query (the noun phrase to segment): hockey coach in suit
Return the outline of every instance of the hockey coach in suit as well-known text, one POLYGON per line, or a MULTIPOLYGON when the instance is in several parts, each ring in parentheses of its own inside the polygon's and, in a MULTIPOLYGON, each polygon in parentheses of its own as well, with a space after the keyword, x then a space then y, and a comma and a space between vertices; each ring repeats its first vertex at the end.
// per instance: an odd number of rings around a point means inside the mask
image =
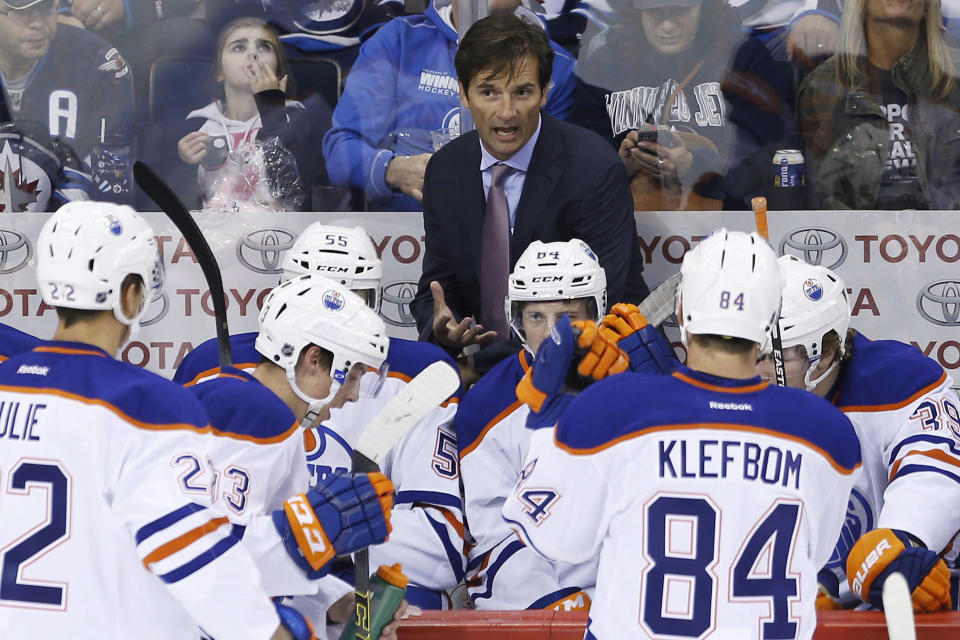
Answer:
MULTIPOLYGON (((626 171, 615 150, 596 134, 541 113, 548 94, 554 54, 542 29, 514 14, 495 14, 477 21, 462 39, 455 58, 462 105, 469 109, 476 128, 437 150, 427 166, 423 190, 425 249, 418 291, 411 305, 421 339, 430 339, 454 353, 473 343, 485 344, 510 339, 503 306, 509 274, 519 256, 533 239, 549 242, 583 238, 606 271, 609 300, 639 302, 647 294, 626 171)), ((500 344, 495 352, 509 353, 511 348, 500 344)))

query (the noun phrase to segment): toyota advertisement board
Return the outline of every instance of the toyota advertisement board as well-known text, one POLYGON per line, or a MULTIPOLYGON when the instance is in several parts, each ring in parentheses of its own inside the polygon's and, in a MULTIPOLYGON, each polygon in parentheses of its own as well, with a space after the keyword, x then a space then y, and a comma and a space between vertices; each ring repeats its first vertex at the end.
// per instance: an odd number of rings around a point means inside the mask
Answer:
MULTIPOLYGON (((893 338, 912 343, 952 372, 960 366, 960 227, 956 212, 907 211, 903 212, 771 212, 768 217, 774 249, 838 271, 850 290, 853 313, 852 325, 871 338, 893 338)), ((381 313, 392 336, 411 338, 417 337, 409 303, 415 295, 424 247, 421 216, 417 213, 385 213, 325 214, 309 213, 224 215, 199 213, 197 219, 217 257, 222 271, 231 333, 256 330, 258 312, 267 293, 279 280, 283 255, 303 228, 317 220, 332 224, 364 226, 370 233, 385 265, 381 313)), ((164 292, 153 301, 137 339, 124 349, 123 359, 170 376, 186 352, 214 334, 211 298, 192 252, 163 213, 146 213, 147 220, 156 229, 166 271, 164 292)), ((0 321, 38 336, 51 336, 56 324, 55 313, 41 301, 34 277, 35 240, 48 213, 0 213, 0 321)), ((751 212, 643 212, 637 214, 640 249, 644 258, 647 282, 652 287, 679 269, 684 253, 702 237, 719 226, 750 232, 754 224, 751 212)), ((668 320, 667 331, 681 352, 675 327, 668 320)))

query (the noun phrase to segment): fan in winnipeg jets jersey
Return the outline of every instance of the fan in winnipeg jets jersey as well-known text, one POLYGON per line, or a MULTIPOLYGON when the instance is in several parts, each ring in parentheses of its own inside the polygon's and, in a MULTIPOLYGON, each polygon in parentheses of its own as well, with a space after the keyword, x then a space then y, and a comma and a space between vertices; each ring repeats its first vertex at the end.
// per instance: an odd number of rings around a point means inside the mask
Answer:
MULTIPOLYGON (((9 638, 80 636, 155 638, 197 638, 200 625, 214 637, 262 639, 291 637, 279 624, 281 619, 305 627, 302 618, 282 607, 280 616, 261 588, 258 567, 249 553, 248 539, 209 501, 205 483, 193 496, 182 494, 173 460, 185 447, 206 458, 210 429, 202 408, 188 391, 145 370, 115 360, 162 285, 163 272, 153 231, 132 208, 90 201, 66 204, 45 223, 38 239, 37 277, 44 301, 56 309, 59 323, 53 340, 10 358, 0 367, 1 469, 7 489, 0 510, 0 543, 4 577, 0 600, 0 627, 9 638)), ((277 512, 284 538, 271 531, 273 545, 281 548, 279 560, 288 564, 286 539, 311 534, 322 536, 336 549, 342 531, 355 532, 340 523, 340 513, 317 490, 290 500, 298 516, 289 522, 285 510, 277 512)), ((360 501, 360 505, 382 512, 378 495, 360 501)), ((274 518, 264 518, 272 530, 274 518)), ((294 548, 292 558, 304 553, 294 548)))
POLYGON ((754 373, 757 353, 768 341, 779 306, 783 276, 771 249, 760 236, 720 229, 684 255, 676 310, 688 362, 671 375, 621 374, 596 382, 574 398, 554 429, 535 430, 522 474, 502 513, 514 530, 546 557, 561 562, 585 562, 599 555, 599 571, 586 637, 602 639, 670 637, 683 638, 812 638, 816 623, 817 572, 828 559, 843 520, 847 496, 861 461, 853 426, 837 409, 814 395, 764 384, 754 373))
POLYGON ((89 164, 88 157, 94 144, 103 136, 109 141, 118 138, 130 141, 132 121, 133 87, 128 67, 117 49, 86 30, 58 23, 55 0, 3 0, 3 10, 0 20, 4 34, 0 41, 0 67, 7 106, 14 121, 31 120, 44 123, 50 136, 58 137, 73 148, 78 156, 89 164))
MULTIPOLYGON (((939 364, 909 345, 892 340, 872 341, 850 328, 850 309, 844 282, 829 269, 808 264, 790 255, 779 259, 786 275, 780 324, 788 383, 828 399, 851 419, 860 439, 864 470, 850 495, 846 522, 827 570, 821 577, 826 590, 846 605, 863 600, 880 607, 883 580, 892 572, 903 572, 912 591, 915 611, 926 612, 950 607, 949 574, 940 556, 960 528, 960 413, 951 380, 939 364), (866 560, 876 550, 879 557, 875 563, 866 560)), ((762 376, 773 376, 772 363, 765 361, 758 366, 762 376)))
MULTIPOLYGON (((389 543, 371 549, 372 565, 401 563, 409 580, 408 601, 424 608, 440 608, 443 604, 440 593, 455 586, 462 580, 465 562, 463 554, 464 541, 456 441, 452 424, 460 391, 442 406, 429 414, 399 442, 381 467, 398 489, 392 520, 393 529, 389 543)), ((369 422, 406 383, 431 363, 441 359, 455 367, 449 355, 437 346, 421 342, 390 338, 383 374, 371 371, 362 377, 358 401, 338 407, 326 421, 306 431, 307 466, 313 483, 323 481, 331 472, 349 468, 352 445, 369 422)), ((302 273, 323 273, 363 297, 374 310, 379 307, 382 266, 371 239, 361 227, 348 228, 315 223, 303 231, 283 259, 284 280, 302 273)), ((173 379, 188 385, 216 373, 216 341, 206 341, 191 352, 183 361, 173 379)), ((234 358, 240 368, 251 368, 261 357, 253 348, 256 333, 231 335, 234 358)))
POLYGON ((35 122, 19 121, 0 124, 0 212, 54 211, 67 201, 88 199, 93 187, 91 177, 72 149, 58 138, 51 138, 46 132, 46 125, 35 122))
POLYGON ((572 322, 597 324, 606 305, 606 274, 588 244, 575 238, 566 242, 532 242, 519 258, 509 279, 505 315, 526 349, 494 366, 466 395, 457 414, 456 423, 467 520, 475 544, 470 554, 468 583, 471 597, 479 609, 530 609, 557 608, 567 610, 588 608, 596 573, 596 563, 590 559, 580 565, 549 563, 513 536, 501 517, 502 506, 522 470, 531 431, 525 425, 530 410, 518 397, 517 386, 533 362, 533 355, 549 335, 559 318, 566 314, 572 322))

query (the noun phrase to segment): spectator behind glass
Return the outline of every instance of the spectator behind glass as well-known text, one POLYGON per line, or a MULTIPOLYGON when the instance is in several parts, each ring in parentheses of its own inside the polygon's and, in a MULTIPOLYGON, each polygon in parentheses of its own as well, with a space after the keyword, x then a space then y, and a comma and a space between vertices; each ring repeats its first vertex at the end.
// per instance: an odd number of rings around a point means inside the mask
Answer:
POLYGON ((637 0, 622 5, 608 26, 592 33, 582 48, 577 68, 577 83, 571 120, 598 132, 618 148, 631 178, 635 209, 719 209, 723 200, 728 208, 748 208, 746 200, 766 187, 772 153, 792 128, 792 110, 775 91, 778 70, 765 46, 755 39, 743 39, 738 16, 727 4, 712 0, 637 0), (659 138, 652 125, 661 125, 659 138))
POLYGON ((198 177, 203 190, 205 207, 239 209, 248 206, 278 210, 303 208, 307 188, 322 172, 322 160, 317 142, 329 125, 329 109, 318 94, 307 105, 284 98, 291 80, 289 67, 274 30, 258 18, 241 18, 226 25, 218 36, 214 75, 217 91, 213 102, 190 113, 187 118, 206 119, 200 129, 181 138, 177 145, 180 158, 188 164, 199 164, 198 177))
POLYGON ((117 50, 98 37, 82 29, 58 23, 56 0, 3 0, 0 4, 0 76, 10 117, 16 122, 35 121, 45 125, 50 136, 71 147, 89 172, 91 150, 102 135, 111 140, 129 142, 131 135, 132 109, 132 86, 129 70, 117 50))
MULTIPOLYGON (((396 18, 380 28, 361 48, 333 117, 333 127, 324 138, 323 149, 329 167, 331 183, 364 189, 369 210, 420 211, 425 167, 434 150, 430 130, 451 129, 458 134, 460 102, 454 60, 457 49, 457 0, 434 0, 423 14, 396 18)), ((545 111, 559 118, 565 118, 569 112, 573 88, 573 59, 557 44, 550 42, 555 54, 552 82, 545 111)), ((517 11, 534 17, 514 0, 491 0, 490 13, 517 11)))
POLYGON ((405 13, 403 0, 339 0, 335 2, 263 2, 259 0, 205 0, 206 23, 215 34, 229 22, 240 17, 260 17, 276 29, 288 55, 295 58, 320 56, 338 63, 343 77, 347 75, 358 54, 361 42, 370 36, 374 31, 393 17, 405 13))
POLYGON ((839 17, 844 0, 730 0, 730 4, 738 8, 743 18, 743 25, 752 35, 765 43, 776 60, 790 60, 799 63, 803 69, 811 69, 836 51, 839 17))
POLYGON ((951 209, 960 207, 960 97, 957 90, 958 51, 944 43, 939 0, 847 0, 843 14, 837 54, 810 74, 802 85, 798 101, 800 128, 806 143, 808 176, 817 208, 868 209, 951 209))
POLYGON ((114 45, 122 52, 132 72, 138 121, 146 119, 150 67, 157 57, 166 56, 211 57, 214 40, 210 31, 200 20, 190 18, 203 5, 197 0, 70 0, 65 3, 67 13, 61 15, 61 21, 81 27, 95 33, 114 45))

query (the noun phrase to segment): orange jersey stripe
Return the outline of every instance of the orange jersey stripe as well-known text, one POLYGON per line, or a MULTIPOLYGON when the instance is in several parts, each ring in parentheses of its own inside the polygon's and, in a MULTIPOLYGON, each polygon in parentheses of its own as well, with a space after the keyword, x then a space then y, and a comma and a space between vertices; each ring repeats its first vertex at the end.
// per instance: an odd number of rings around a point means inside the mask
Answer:
POLYGON ((78 349, 62 347, 46 346, 35 347, 34 352, 41 352, 74 355, 91 355, 101 357, 107 357, 104 353, 94 350, 78 349))
POLYGON ((878 405, 862 405, 838 406, 838 409, 845 412, 875 412, 893 410, 902 408, 912 403, 924 395, 934 390, 938 387, 943 384, 946 379, 946 372, 944 372, 937 381, 916 392, 908 398, 900 402, 878 405))
POLYGON ((889 481, 893 480, 897 474, 901 465, 908 456, 917 455, 926 456, 960 468, 960 460, 938 449, 922 451, 910 451, 898 460, 894 465, 889 476, 889 481))
POLYGON ((211 426, 211 430, 214 435, 263 445, 283 442, 299 429, 299 423, 295 421, 289 429, 282 433, 268 438, 263 438, 244 434, 240 434, 232 432, 223 431, 211 426))
POLYGON ((210 520, 206 523, 159 547, 145 557, 142 562, 149 571, 151 565, 166 558, 190 545, 191 543, 228 522, 227 517, 221 517, 210 520))
POLYGON ((463 458, 475 449, 482 441, 491 428, 515 410, 523 405, 523 401, 517 400, 503 410, 486 425, 476 439, 462 451, 460 457, 463 458))
MULTIPOLYGON (((214 376, 219 374, 224 375, 228 374, 221 374, 221 368, 217 366, 198 373, 194 378, 182 385, 182 386, 187 387, 195 385, 203 379, 214 376)), ((235 368, 245 370, 254 369, 258 363, 237 363, 232 365, 235 368)))
POLYGON ((211 429, 208 424, 201 427, 186 423, 148 423, 140 421, 128 415, 114 405, 103 400, 95 398, 90 398, 69 392, 57 389, 10 386, 0 385, 0 390, 9 391, 16 393, 43 394, 58 396, 90 405, 100 406, 112 412, 131 425, 139 428, 151 430, 187 430, 199 433, 209 433, 211 429))
POLYGON ((766 435, 781 439, 785 439, 800 443, 820 453, 830 464, 837 471, 845 475, 852 473, 861 466, 860 462, 852 468, 846 468, 836 462, 833 457, 822 448, 803 438, 759 427, 726 423, 694 423, 690 424, 678 424, 649 427, 625 434, 601 445, 587 449, 574 448, 558 441, 554 430, 554 442, 561 449, 573 455, 587 455, 599 452, 620 443, 642 436, 657 432, 668 431, 682 431, 700 429, 738 431, 766 435))
POLYGON ((764 381, 754 385, 735 387, 727 387, 714 385, 694 379, 680 372, 674 372, 673 376, 693 386, 716 392, 736 394, 757 392, 765 388, 770 385, 764 381))
MULTIPOLYGON (((504 409, 485 426, 479 435, 470 445, 463 449, 460 455, 461 459, 476 448, 483 439, 488 431, 497 423, 524 403, 517 399, 516 401, 504 409)), ((525 373, 530 367, 527 357, 527 353, 524 348, 517 354, 523 369, 525 373)))

